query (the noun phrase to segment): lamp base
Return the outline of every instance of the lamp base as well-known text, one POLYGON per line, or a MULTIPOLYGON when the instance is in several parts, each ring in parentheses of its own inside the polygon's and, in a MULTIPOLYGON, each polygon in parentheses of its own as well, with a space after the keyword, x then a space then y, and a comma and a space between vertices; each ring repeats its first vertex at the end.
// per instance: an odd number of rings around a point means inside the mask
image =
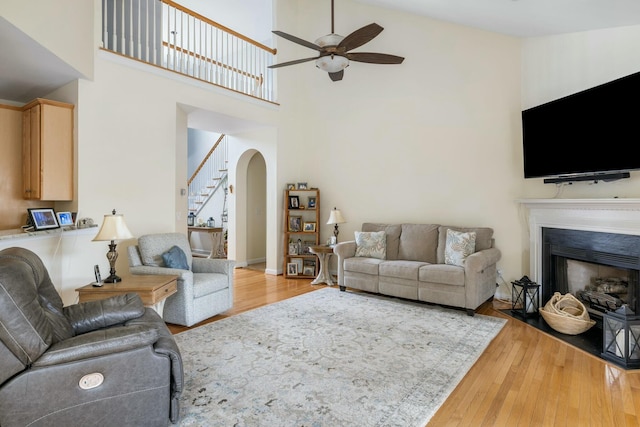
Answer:
POLYGON ((111 274, 111 275, 104 279, 103 282, 106 283, 117 283, 122 281, 121 277, 118 276, 114 274, 111 274))

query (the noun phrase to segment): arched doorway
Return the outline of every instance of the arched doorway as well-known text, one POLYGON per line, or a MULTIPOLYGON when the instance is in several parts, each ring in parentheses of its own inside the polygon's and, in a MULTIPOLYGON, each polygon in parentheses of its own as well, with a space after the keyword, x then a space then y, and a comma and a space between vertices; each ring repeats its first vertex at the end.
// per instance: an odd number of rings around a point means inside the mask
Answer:
POLYGON ((247 214, 245 219, 246 221, 246 241, 247 263, 248 268, 264 271, 266 266, 266 258, 267 254, 266 243, 267 224, 266 215, 266 163, 264 158, 261 153, 256 151, 250 159, 247 166, 246 199, 247 214))

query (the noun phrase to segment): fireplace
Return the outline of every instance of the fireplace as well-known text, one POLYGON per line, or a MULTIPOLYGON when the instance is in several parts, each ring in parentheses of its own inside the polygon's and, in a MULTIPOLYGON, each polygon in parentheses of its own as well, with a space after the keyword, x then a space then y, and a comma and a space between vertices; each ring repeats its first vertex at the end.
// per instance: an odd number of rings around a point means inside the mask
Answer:
POLYGON ((526 209, 526 218, 529 234, 530 266, 529 270, 531 279, 541 285, 541 305, 545 304, 555 292, 570 293, 584 299, 591 318, 596 321, 596 325, 583 334, 575 335, 562 334, 549 327, 541 317, 527 322, 600 358, 603 350, 603 312, 614 309, 619 304, 627 304, 635 313, 640 313, 640 199, 528 199, 519 201, 526 209))
POLYGON ((622 234, 542 227, 542 281, 545 285, 542 291, 542 301, 547 302, 555 292, 571 293, 583 302, 587 308, 591 317, 601 325, 602 314, 607 310, 615 310, 626 303, 634 312, 640 313, 640 289, 639 285, 640 267, 640 236, 622 234))

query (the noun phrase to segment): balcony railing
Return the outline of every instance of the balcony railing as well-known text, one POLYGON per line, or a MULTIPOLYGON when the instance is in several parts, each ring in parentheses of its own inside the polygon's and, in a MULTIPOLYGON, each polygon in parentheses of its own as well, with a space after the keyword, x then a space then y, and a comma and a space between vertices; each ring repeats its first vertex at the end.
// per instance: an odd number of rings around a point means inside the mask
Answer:
POLYGON ((275 99, 272 71, 266 67, 272 64, 276 50, 268 47, 169 0, 103 0, 103 15, 102 20, 103 48, 110 51, 173 71, 225 88, 271 102, 275 99))

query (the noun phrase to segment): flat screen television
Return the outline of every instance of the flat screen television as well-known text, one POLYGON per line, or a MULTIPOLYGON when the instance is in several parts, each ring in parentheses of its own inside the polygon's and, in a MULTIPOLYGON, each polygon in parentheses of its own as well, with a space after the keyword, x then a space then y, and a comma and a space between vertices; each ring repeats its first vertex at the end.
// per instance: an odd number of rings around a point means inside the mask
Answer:
POLYGON ((579 92, 523 111, 522 112, 524 170, 524 178, 547 178, 544 183, 595 179, 610 180, 629 177, 628 171, 640 169, 640 156, 636 155, 640 141, 640 72, 579 92))

